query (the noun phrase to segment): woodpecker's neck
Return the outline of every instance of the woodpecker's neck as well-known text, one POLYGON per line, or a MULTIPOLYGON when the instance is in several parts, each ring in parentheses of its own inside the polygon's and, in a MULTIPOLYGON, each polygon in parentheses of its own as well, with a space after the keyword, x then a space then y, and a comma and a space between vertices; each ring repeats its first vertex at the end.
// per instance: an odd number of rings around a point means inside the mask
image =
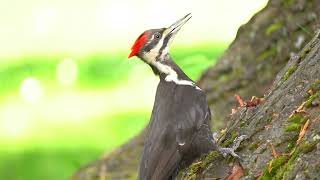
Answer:
POLYGON ((178 85, 185 85, 194 87, 199 90, 201 90, 183 71, 172 59, 169 53, 165 54, 157 57, 156 61, 149 61, 149 65, 150 65, 154 73, 160 77, 160 81, 173 82, 178 85))

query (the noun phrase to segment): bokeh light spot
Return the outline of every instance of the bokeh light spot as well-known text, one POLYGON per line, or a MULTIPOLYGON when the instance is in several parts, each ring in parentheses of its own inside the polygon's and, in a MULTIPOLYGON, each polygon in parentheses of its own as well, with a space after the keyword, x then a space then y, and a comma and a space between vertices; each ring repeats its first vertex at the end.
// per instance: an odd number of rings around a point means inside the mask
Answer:
POLYGON ((43 89, 41 85, 40 81, 32 77, 29 77, 24 80, 23 81, 20 90, 20 94, 23 99, 24 100, 29 103, 34 104, 40 101, 43 95, 43 89))
POLYGON ((58 64, 58 65, 56 69, 56 77, 58 81, 61 85, 68 86, 69 86, 75 83, 76 79, 77 79, 78 71, 77 63, 72 59, 71 58, 67 58, 63 60, 58 64))
POLYGON ((20 108, 12 106, 9 106, 4 109, 3 108, 1 119, 2 117, 1 124, 1 134, 7 137, 14 138, 18 138, 24 135, 28 127, 28 121, 30 120, 30 116, 27 111, 23 108, 20 108))

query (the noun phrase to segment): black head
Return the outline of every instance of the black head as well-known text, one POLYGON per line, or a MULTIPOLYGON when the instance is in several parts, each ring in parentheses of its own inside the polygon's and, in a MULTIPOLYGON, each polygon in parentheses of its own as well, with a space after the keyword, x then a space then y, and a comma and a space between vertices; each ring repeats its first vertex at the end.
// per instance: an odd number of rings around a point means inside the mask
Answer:
POLYGON ((155 29, 151 29, 144 32, 138 37, 131 49, 132 50, 129 56, 129 58, 133 56, 137 56, 138 57, 144 61, 149 64, 153 64, 153 62, 162 60, 164 55, 168 53, 169 49, 168 48, 169 45, 172 41, 174 37, 184 24, 191 18, 191 14, 189 13, 181 19, 172 24, 171 26, 167 28, 155 29))

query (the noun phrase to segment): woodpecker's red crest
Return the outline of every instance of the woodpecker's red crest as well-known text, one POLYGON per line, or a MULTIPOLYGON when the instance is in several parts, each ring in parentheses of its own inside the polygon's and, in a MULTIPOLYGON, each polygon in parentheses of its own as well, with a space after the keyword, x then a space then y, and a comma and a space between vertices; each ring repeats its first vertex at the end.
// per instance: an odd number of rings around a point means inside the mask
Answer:
POLYGON ((150 33, 149 32, 145 32, 139 36, 132 47, 131 48, 131 52, 128 57, 129 58, 131 58, 133 56, 139 55, 138 54, 140 50, 147 41, 148 39, 148 37, 150 33))

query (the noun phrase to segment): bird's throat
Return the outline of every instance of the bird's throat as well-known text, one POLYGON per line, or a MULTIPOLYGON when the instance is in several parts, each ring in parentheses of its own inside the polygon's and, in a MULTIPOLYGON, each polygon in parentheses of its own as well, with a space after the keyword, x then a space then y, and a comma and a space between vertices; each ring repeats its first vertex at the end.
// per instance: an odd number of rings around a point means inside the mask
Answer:
POLYGON ((155 73, 155 75, 157 71, 159 75, 163 76, 165 81, 168 82, 173 82, 178 85, 183 85, 195 87, 196 89, 201 90, 194 82, 189 79, 182 79, 180 78, 178 72, 169 64, 165 64, 164 62, 166 61, 153 61, 150 65, 155 73))

